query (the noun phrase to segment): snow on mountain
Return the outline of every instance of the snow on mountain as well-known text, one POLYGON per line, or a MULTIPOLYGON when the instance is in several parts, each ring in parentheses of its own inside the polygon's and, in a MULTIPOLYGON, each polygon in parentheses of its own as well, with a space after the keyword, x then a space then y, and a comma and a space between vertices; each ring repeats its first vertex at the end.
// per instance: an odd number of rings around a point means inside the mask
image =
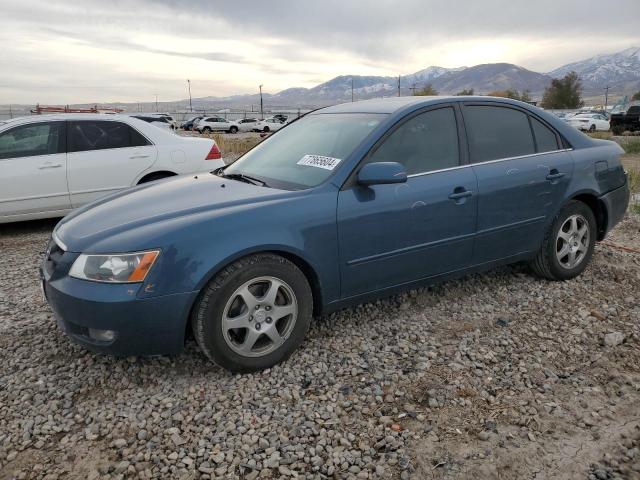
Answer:
POLYGON ((600 55, 581 61, 568 64, 563 66, 548 73, 550 77, 559 78, 571 71, 575 71, 581 79, 585 90, 600 90, 609 85, 613 90, 630 91, 636 88, 640 88, 640 47, 632 47, 617 53, 600 55))
MULTIPOLYGON (((454 94, 466 89, 472 89, 481 94, 497 90, 516 89, 520 91, 527 90, 533 95, 540 97, 553 78, 558 78, 573 70, 581 77, 585 94, 601 93, 606 85, 611 85, 611 92, 628 93, 640 90, 640 48, 634 47, 617 53, 597 56, 589 59, 564 65, 546 74, 531 71, 520 66, 507 63, 486 64, 469 67, 447 68, 433 66, 401 77, 401 95, 411 95, 412 87, 421 88, 430 83, 440 94, 454 94)), ((397 95, 398 77, 383 76, 342 75, 311 88, 289 88, 272 95, 266 93, 262 96, 270 105, 292 107, 315 107, 350 101, 352 86, 355 100, 370 98, 397 95)), ((193 101, 209 104, 232 105, 240 104, 245 105, 259 103, 259 94, 237 95, 222 98, 210 97, 193 101)))

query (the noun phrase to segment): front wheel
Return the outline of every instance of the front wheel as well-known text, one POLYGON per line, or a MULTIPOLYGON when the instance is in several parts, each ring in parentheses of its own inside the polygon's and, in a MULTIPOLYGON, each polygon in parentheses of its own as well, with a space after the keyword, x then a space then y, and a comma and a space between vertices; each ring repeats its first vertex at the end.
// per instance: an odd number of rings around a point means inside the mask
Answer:
POLYGON ((590 130, 588 131, 592 133, 596 131, 596 125, 594 124, 592 124, 589 129, 590 130))
POLYGON ((209 134, 213 133, 212 132, 212 129, 208 127, 206 127, 202 129, 202 133, 209 134))
POLYGON ((234 126, 232 126, 229 131, 232 134, 236 134, 238 132, 238 128, 234 126))
POLYGON ((245 372, 268 368, 288 358, 303 340, 312 317, 313 305, 312 293, 306 277, 294 264, 280 256, 269 254, 260 254, 241 259, 223 270, 205 287, 194 308, 192 319, 192 329, 197 342, 207 357, 228 370, 235 372, 245 372))
POLYGON ((540 250, 531 265, 535 273, 540 276, 552 280, 566 280, 576 277, 584 271, 592 257, 596 239, 597 226, 593 212, 587 205, 579 201, 572 201, 562 208, 545 234, 540 250))
POLYGON ((270 130, 271 129, 267 126, 266 125, 263 129, 264 134, 265 133, 268 133, 270 130))

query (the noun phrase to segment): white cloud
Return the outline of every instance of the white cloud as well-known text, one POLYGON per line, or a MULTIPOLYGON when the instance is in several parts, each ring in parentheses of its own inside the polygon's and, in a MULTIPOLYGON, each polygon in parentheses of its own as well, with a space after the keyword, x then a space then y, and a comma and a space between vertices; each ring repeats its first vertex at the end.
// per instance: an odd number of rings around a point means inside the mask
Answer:
POLYGON ((322 2, 273 0, 267 8, 248 1, 216 5, 204 0, 186 2, 150 0, 100 2, 96 0, 56 2, 41 0, 20 3, 0 0, 3 24, 0 34, 0 103, 56 103, 152 100, 157 92, 161 100, 186 98, 186 78, 191 79, 193 96, 218 96, 257 91, 258 84, 265 84, 265 91, 274 92, 293 86, 311 86, 340 74, 387 75, 411 73, 431 65, 450 67, 496 62, 512 62, 537 71, 547 71, 568 62, 640 44, 637 22, 640 12, 638 0, 611 0, 607 9, 613 17, 606 20, 579 1, 538 0, 535 5, 519 0, 487 0, 479 2, 408 0, 398 2, 326 0, 322 2))

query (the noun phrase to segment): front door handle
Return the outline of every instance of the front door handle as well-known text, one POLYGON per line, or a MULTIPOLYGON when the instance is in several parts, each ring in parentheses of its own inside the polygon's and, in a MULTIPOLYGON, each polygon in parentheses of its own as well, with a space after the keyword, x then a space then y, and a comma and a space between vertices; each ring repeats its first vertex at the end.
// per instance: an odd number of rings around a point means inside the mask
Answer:
POLYGON ((556 169, 552 169, 548 175, 546 177, 547 180, 551 181, 559 179, 565 176, 565 173, 561 172, 560 172, 556 169))
POLYGON ((454 192, 449 195, 448 198, 452 200, 459 200, 473 195, 473 191, 467 190, 462 187, 457 187, 454 191, 454 192))
POLYGON ((46 162, 38 167, 38 169, 47 169, 58 168, 62 167, 62 164, 54 164, 50 162, 46 162))

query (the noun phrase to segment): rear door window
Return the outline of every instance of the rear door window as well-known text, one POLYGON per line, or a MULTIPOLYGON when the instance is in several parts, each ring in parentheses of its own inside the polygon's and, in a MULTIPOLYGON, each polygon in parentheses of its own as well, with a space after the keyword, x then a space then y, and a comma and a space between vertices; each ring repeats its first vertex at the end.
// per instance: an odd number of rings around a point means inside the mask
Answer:
POLYGON ((536 143, 537 152, 548 152, 558 150, 558 144, 555 132, 534 117, 530 117, 536 143))
POLYGON ((535 146, 527 114, 515 109, 505 107, 481 105, 466 105, 464 109, 465 126, 467 131, 471 161, 474 163, 527 155, 535 153, 535 146))
POLYGON ((138 132, 125 123, 112 121, 71 121, 68 127, 68 152, 74 152, 109 149, 124 148, 138 146, 149 145, 148 140, 138 132))
POLYGON ((55 154, 60 153, 64 153, 64 122, 42 122, 18 126, 0 134, 0 159, 14 158, 55 154))

